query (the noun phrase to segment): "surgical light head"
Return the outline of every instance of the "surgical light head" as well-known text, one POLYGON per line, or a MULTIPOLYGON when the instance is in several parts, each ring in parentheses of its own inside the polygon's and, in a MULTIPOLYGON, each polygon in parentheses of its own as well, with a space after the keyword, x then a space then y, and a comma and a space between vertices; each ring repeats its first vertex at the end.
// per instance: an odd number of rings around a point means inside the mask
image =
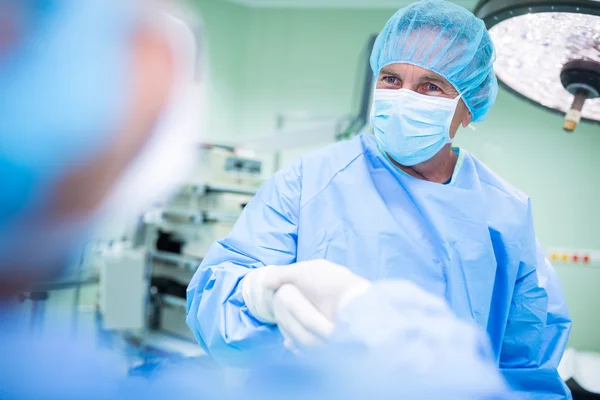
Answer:
POLYGON ((596 0, 541 0, 537 1, 511 0, 480 0, 475 9, 475 14, 484 20, 496 45, 498 57, 495 66, 496 73, 503 85, 515 93, 538 105, 566 115, 563 127, 567 132, 572 132, 581 120, 600 122, 600 2, 596 0))

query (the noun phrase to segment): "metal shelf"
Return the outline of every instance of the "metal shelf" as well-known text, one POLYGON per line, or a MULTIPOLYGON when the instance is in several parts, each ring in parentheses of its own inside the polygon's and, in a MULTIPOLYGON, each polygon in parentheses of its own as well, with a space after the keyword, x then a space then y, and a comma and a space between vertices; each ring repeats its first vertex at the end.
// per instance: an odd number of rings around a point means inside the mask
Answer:
POLYGON ((230 223, 235 223, 239 217, 239 214, 232 214, 213 212, 193 212, 181 210, 166 209, 161 212, 161 216, 166 222, 173 223, 196 224, 217 223, 221 222, 230 223))
POLYGON ((176 308, 181 308, 185 310, 187 309, 187 304, 186 300, 179 297, 167 294, 161 294, 160 297, 161 303, 168 306, 176 308))
POLYGON ((166 209, 161 212, 161 218, 167 222, 175 222, 191 224, 201 224, 205 222, 205 217, 203 213, 198 213, 187 211, 170 209, 166 209))
POLYGON ((150 253, 150 257, 153 259, 180 266, 187 268, 191 270, 196 270, 198 266, 203 260, 192 257, 188 257, 172 253, 160 251, 155 251, 150 253))
POLYGON ((213 193, 225 193, 246 195, 253 196, 257 193, 258 188, 247 186, 238 185, 232 184, 206 184, 202 185, 190 185, 186 188, 190 191, 198 195, 203 195, 213 193))

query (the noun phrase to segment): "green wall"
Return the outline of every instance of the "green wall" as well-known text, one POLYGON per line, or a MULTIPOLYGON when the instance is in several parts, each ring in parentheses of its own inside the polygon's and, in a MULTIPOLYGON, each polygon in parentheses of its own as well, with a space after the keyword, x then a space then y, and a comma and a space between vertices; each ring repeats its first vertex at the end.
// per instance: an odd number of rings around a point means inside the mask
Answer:
MULTIPOLYGON (((370 34, 380 30, 394 10, 332 10, 252 9, 227 3, 221 0, 195 0, 205 25, 208 43, 211 84, 209 91, 210 110, 208 139, 223 142, 232 142, 274 134, 276 127, 276 115, 282 111, 299 110, 322 114, 345 115, 357 109, 352 97, 362 73, 361 53, 370 34)), ((600 187, 597 182, 600 169, 600 126, 581 125, 574 135, 561 131, 562 118, 535 107, 502 90, 486 122, 478 125, 476 133, 468 129, 460 132, 456 142, 476 155, 497 172, 532 197, 538 236, 544 246, 600 249, 600 235, 596 232, 600 224, 600 187)), ((579 349, 600 351, 600 314, 595 308, 600 305, 600 269, 570 265, 556 265, 574 321, 571 344, 579 349)), ((307 149, 302 148, 283 153, 286 162, 307 149)))
POLYGON ((243 68, 241 55, 245 46, 244 39, 247 29, 246 9, 220 0, 197 1, 200 7, 203 30, 208 39, 202 45, 204 55, 208 55, 209 59, 206 66, 208 70, 208 81, 207 95, 209 99, 206 103, 208 121, 206 123, 207 128, 205 138, 210 141, 227 141, 228 137, 234 137, 238 134, 240 125, 239 112, 242 102, 241 96, 243 77, 241 72, 243 68))

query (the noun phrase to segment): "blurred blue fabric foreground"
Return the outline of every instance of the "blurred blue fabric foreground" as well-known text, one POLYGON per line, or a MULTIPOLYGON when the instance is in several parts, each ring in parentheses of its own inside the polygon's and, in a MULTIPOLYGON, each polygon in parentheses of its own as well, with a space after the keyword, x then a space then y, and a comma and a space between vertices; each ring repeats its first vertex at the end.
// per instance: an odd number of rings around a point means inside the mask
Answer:
POLYGON ((206 359, 191 359, 159 365, 146 374, 128 374, 125 360, 112 351, 97 348, 92 341, 85 342, 51 329, 46 335, 34 336, 27 332, 17 316, 5 313, 0 346, 3 356, 0 361, 0 372, 3 397, 18 400, 49 399, 123 399, 127 398, 234 399, 355 399, 380 398, 513 399, 497 369, 485 334, 472 325, 458 320, 447 308, 424 302, 415 308, 415 297, 409 283, 403 281, 378 283, 365 294, 351 303, 340 313, 336 331, 326 347, 306 351, 297 359, 268 364, 249 370, 246 379, 233 382, 227 379, 226 371, 206 359))

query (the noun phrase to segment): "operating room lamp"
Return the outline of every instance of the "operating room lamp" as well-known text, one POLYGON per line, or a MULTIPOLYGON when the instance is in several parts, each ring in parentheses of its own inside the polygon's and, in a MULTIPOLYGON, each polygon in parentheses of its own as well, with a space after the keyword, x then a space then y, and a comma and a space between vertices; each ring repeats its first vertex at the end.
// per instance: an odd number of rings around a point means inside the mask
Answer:
POLYGON ((580 120, 600 123, 600 0, 480 0, 475 9, 475 14, 485 22, 496 48, 497 54, 495 69, 498 78, 503 86, 532 102, 565 115, 563 130, 573 132, 580 120))

